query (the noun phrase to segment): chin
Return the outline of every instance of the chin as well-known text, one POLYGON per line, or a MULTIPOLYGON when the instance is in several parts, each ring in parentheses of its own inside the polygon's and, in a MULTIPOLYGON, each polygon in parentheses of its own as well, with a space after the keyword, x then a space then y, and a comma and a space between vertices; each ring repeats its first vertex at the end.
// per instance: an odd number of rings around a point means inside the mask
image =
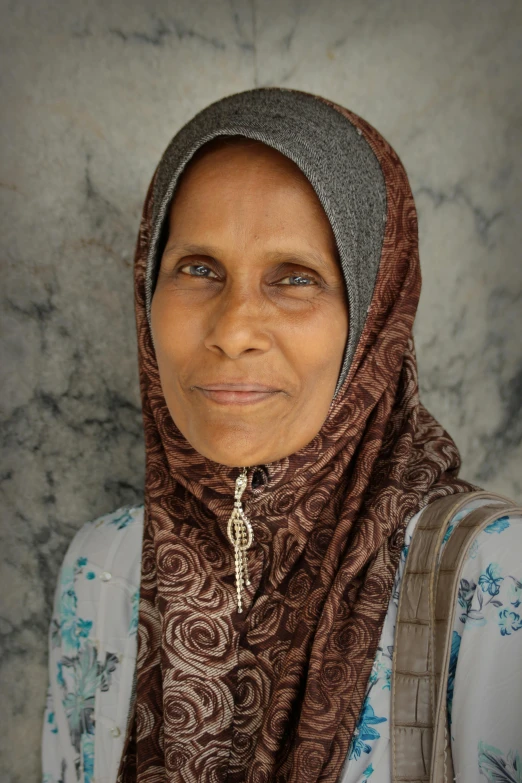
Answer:
POLYGON ((199 453, 216 463, 230 467, 248 467, 259 464, 263 464, 266 460, 263 457, 263 452, 256 449, 238 449, 235 443, 235 447, 227 448, 222 444, 215 446, 207 442, 201 447, 194 446, 199 453))
POLYGON ((257 431, 245 431, 245 428, 235 429, 227 428, 226 432, 218 432, 218 428, 214 427, 211 430, 212 437, 186 437, 196 450, 208 459, 220 464, 230 467, 247 467, 272 461, 270 444, 266 443, 257 431))
POLYGON ((280 418, 256 422, 236 417, 234 421, 230 416, 225 420, 210 416, 185 416, 182 426, 177 425, 185 438, 197 452, 213 462, 230 467, 247 467, 275 462, 288 456, 303 445, 301 441, 297 443, 287 436, 281 425, 280 418))

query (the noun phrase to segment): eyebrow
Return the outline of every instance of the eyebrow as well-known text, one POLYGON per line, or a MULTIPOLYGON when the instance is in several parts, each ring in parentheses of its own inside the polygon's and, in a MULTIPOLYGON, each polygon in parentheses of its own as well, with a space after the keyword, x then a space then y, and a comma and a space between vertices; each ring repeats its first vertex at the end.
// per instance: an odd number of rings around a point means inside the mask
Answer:
MULTIPOLYGON (((330 273, 332 270, 325 260, 322 255, 313 251, 299 251, 295 252, 278 250, 268 252, 267 256, 273 262, 279 262, 310 263, 317 266, 326 273, 330 273)), ((205 255, 216 259, 217 260, 221 254, 219 248, 208 245, 203 245, 179 242, 173 242, 166 247, 164 252, 168 254, 173 253, 183 255, 205 255)))

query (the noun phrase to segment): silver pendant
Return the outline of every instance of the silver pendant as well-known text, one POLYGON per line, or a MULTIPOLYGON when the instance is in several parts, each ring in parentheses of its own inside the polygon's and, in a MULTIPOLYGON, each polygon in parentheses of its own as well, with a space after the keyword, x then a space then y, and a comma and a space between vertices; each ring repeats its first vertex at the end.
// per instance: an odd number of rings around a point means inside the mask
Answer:
POLYGON ((238 612, 242 612, 242 597, 243 585, 250 585, 248 570, 247 555, 246 553, 253 541, 253 533, 252 526, 241 505, 241 498, 247 484, 247 469, 245 466, 236 480, 235 491, 234 507, 227 526, 227 535, 234 548, 235 572, 238 612))

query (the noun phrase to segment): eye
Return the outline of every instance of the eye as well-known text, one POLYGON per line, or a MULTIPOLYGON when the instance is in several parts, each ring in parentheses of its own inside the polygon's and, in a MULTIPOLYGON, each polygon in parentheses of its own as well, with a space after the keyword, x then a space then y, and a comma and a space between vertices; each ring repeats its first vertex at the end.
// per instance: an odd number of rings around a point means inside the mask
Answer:
POLYGON ((214 278, 210 278, 211 279, 217 278, 217 276, 208 266, 201 264, 187 264, 179 268, 180 273, 185 269, 194 270, 196 271, 194 273, 190 272, 187 273, 183 272, 183 274, 188 274, 188 276, 195 277, 209 278, 209 274, 208 273, 214 274, 214 278))
POLYGON ((295 282, 290 284, 296 287, 307 287, 310 285, 317 284, 317 281, 311 276, 299 274, 294 274, 288 276, 284 278, 278 282, 282 282, 286 280, 290 280, 295 282))
MULTIPOLYGON (((274 285, 282 285, 286 287, 302 288, 306 287, 317 286, 320 282, 312 275, 296 271, 278 280, 274 285)), ((199 263, 188 264, 178 267, 178 273, 185 275, 192 278, 198 278, 210 280, 220 280, 219 275, 211 268, 207 265, 199 263)))

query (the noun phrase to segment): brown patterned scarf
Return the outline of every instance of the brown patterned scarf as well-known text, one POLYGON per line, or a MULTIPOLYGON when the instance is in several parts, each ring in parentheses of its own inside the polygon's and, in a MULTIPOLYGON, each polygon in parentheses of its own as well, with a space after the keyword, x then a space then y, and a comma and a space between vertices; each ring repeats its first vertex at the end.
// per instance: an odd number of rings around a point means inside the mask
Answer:
POLYGON ((267 483, 252 487, 252 467, 242 502, 255 530, 255 545, 247 552, 252 585, 244 591, 244 613, 236 612, 233 551, 226 534, 239 470, 214 463, 197 453, 174 425, 163 397, 146 313, 145 278, 153 209, 153 177, 145 202, 135 256, 135 290, 140 380, 146 443, 146 493, 138 640, 137 690, 118 778, 121 783, 200 783, 337 782, 356 726, 389 601, 407 521, 434 498, 471 489, 456 477, 461 463, 455 443, 420 403, 412 330, 420 291, 417 216, 406 173, 394 150, 372 126, 353 113, 326 101, 360 130, 380 162, 386 185, 387 216, 383 247, 371 307, 348 374, 318 435, 305 448, 267 467, 267 483))

